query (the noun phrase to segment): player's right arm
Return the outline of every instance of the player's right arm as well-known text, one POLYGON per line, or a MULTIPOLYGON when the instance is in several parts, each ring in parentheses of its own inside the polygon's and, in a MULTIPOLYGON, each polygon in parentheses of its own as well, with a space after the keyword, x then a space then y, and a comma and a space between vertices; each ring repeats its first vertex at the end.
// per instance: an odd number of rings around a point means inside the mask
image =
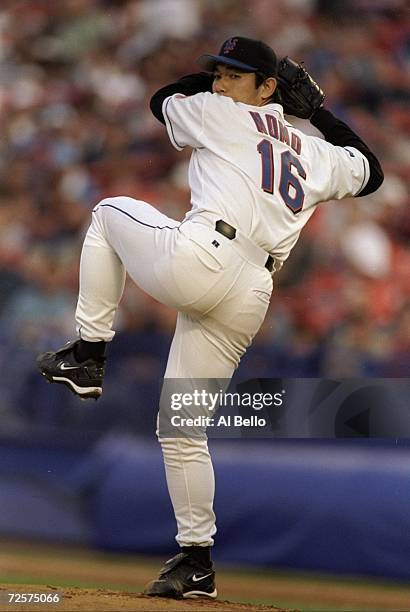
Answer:
POLYGON ((176 94, 181 94, 185 96, 191 96, 203 92, 212 92, 213 75, 205 72, 198 73, 187 75, 177 81, 158 90, 152 97, 150 101, 150 108, 152 113, 159 121, 165 125, 166 123, 163 112, 163 104, 165 99, 176 94))
POLYGON ((203 131, 204 110, 207 96, 211 97, 213 76, 208 73, 201 72, 183 77, 173 84, 163 87, 152 96, 150 103, 150 108, 155 117, 165 125, 170 141, 175 148, 180 151, 186 146, 197 148, 202 146, 201 136, 203 131))
POLYGON ((356 197, 361 197, 372 193, 378 189, 383 182, 384 178, 383 171, 378 160, 361 138, 346 124, 337 118, 327 109, 321 107, 311 116, 310 121, 315 127, 321 131, 326 141, 338 147, 349 148, 355 149, 361 153, 368 162, 368 168, 364 170, 365 180, 363 187, 356 193, 351 193, 356 197), (368 171, 368 177, 365 176, 368 171))

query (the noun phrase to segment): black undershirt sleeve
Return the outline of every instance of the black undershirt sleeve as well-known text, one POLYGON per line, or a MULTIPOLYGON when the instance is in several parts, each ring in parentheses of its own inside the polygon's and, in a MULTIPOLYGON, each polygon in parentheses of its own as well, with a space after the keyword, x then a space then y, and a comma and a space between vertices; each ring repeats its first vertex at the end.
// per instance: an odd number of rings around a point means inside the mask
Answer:
POLYGON ((370 194, 377 190, 383 182, 384 178, 383 171, 377 158, 359 136, 346 124, 342 121, 338 119, 327 109, 321 108, 313 114, 310 120, 313 125, 321 131, 327 141, 334 145, 343 147, 348 146, 354 147, 362 153, 367 159, 369 163, 370 175, 368 182, 362 191, 356 197, 361 197, 370 194))
POLYGON ((183 77, 176 82, 166 86, 157 91, 152 97, 150 101, 150 108, 152 113, 159 121, 165 125, 165 122, 162 111, 162 107, 164 100, 168 97, 178 93, 188 96, 201 92, 212 91, 213 75, 205 72, 191 74, 183 77))

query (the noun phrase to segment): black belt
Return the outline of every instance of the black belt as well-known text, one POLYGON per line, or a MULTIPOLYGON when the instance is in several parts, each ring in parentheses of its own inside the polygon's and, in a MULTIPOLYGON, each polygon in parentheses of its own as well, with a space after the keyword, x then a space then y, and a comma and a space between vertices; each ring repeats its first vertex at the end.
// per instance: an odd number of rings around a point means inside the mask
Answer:
MULTIPOLYGON (((236 235, 236 229, 232 226, 226 222, 222 220, 218 220, 215 225, 215 230, 219 233, 223 235, 230 240, 235 239, 236 235)), ((274 267, 274 258, 269 254, 265 263, 265 268, 267 268, 269 272, 272 272, 274 267)))

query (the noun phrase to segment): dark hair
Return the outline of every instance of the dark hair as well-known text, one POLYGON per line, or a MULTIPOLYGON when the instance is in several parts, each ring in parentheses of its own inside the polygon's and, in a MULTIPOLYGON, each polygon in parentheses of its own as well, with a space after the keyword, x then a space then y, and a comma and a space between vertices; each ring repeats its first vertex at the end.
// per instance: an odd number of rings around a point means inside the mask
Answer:
MULTIPOLYGON (((254 72, 255 76, 255 82, 256 88, 259 88, 262 83, 268 78, 272 78, 267 76, 261 72, 254 72)), ((282 104, 282 100, 280 92, 278 85, 277 86, 272 96, 267 101, 282 104)))

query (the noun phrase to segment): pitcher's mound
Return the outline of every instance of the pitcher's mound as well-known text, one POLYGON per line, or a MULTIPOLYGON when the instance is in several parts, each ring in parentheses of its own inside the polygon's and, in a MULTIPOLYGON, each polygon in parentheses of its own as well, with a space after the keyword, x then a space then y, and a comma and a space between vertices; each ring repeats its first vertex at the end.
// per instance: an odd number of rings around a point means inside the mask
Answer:
POLYGON ((199 612, 203 611, 210 612, 216 611, 225 612, 297 612, 281 609, 273 606, 239 603, 232 603, 228 601, 218 600, 214 601, 201 599, 195 600, 177 600, 147 597, 141 594, 101 589, 89 589, 74 587, 62 587, 47 585, 19 585, 2 585, 0 588, 1 602, 6 605, 2 610, 8 609, 6 598, 8 593, 28 594, 33 593, 42 593, 61 594, 61 601, 57 603, 14 603, 10 606, 10 610, 17 611, 44 612, 45 609, 57 612, 94 612, 113 611, 120 612, 124 611, 161 612, 199 612))

